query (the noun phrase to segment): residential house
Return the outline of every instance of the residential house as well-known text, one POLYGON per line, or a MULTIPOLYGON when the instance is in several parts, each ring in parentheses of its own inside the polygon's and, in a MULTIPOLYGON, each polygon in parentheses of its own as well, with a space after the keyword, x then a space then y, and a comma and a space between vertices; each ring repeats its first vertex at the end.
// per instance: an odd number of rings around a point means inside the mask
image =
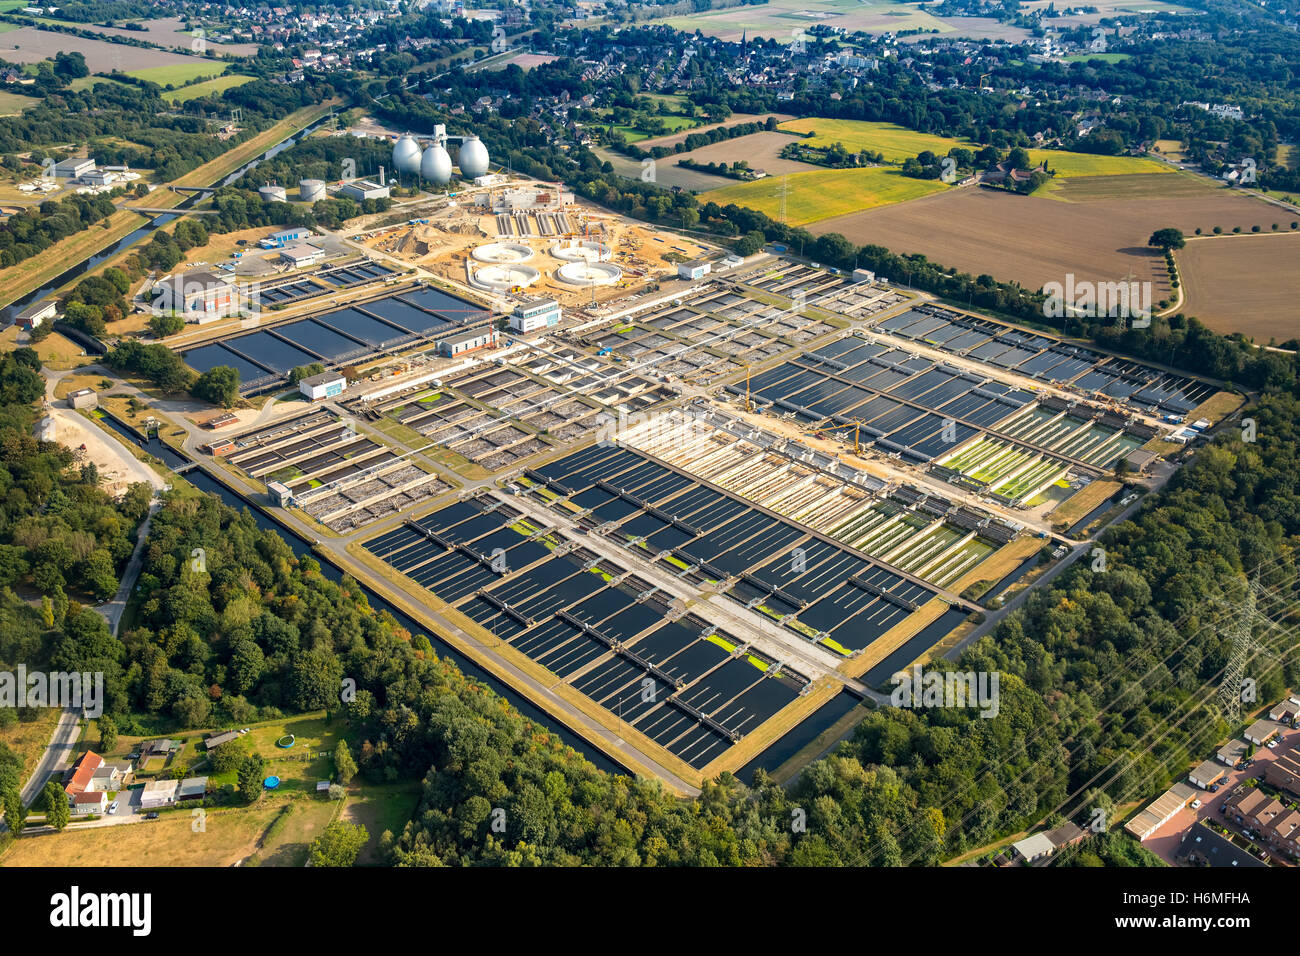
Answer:
POLYGON ((1068 821, 1061 826, 1051 831, 1048 831, 1046 835, 1048 839, 1057 850, 1080 843, 1088 837, 1088 832, 1073 822, 1068 821))
POLYGON ((107 804, 107 793, 102 791, 87 791, 75 794, 71 800, 71 810, 73 815, 102 814, 106 812, 107 804))
POLYGON ((1240 868, 1264 866, 1267 865, 1242 848, 1237 846, 1199 821, 1188 830, 1181 843, 1177 855, 1191 863, 1207 865, 1211 867, 1240 868))
POLYGON ((89 789, 95 773, 104 763, 103 757, 91 751, 87 751, 78 758, 67 777, 64 789, 68 796, 72 797, 89 789))
POLYGON ((1266 762, 1264 769, 1264 779, 1273 786, 1300 797, 1300 754, 1294 749, 1278 756, 1274 759, 1266 762))
POLYGON ((94 772, 91 780, 86 789, 89 792, 114 792, 122 788, 122 774, 120 769, 113 764, 105 763, 94 772))

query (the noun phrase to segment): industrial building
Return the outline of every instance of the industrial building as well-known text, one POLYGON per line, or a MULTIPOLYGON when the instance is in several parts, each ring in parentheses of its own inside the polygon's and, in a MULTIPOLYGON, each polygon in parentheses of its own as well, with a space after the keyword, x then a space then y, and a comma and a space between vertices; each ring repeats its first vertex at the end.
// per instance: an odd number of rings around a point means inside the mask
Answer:
POLYGON ((368 180, 356 180, 344 184, 339 188, 338 193, 343 196, 358 201, 369 199, 388 198, 392 189, 387 185, 368 180))
POLYGON ((73 391, 68 396, 68 402, 71 407, 75 409, 93 409, 97 407, 97 394, 94 389, 88 387, 73 391))
POLYGON ((300 380, 299 389, 302 395, 312 402, 339 396, 346 387, 346 381, 343 375, 337 372, 323 372, 300 380))
POLYGON ((678 264, 677 271, 679 278, 693 281, 701 279, 710 273, 711 269, 711 263, 703 260, 693 260, 678 264))
POLYGON ((239 313, 240 298, 230 278, 204 269, 173 275, 162 280, 154 285, 154 308, 164 312, 174 312, 182 315, 186 321, 201 324, 239 313))
POLYGON ((29 331, 38 327, 45 321, 53 320, 57 312, 57 302, 52 299, 47 299, 29 306, 18 312, 15 318, 15 324, 20 328, 29 331))
POLYGON ((438 347, 442 355, 446 357, 454 357, 490 345, 494 336, 494 330, 487 328, 456 333, 439 341, 438 347))
POLYGON ((96 169, 96 161, 90 158, 69 158, 53 164, 54 176, 59 179, 78 179, 96 169))
POLYGON ((308 243, 298 243, 281 250, 279 254, 280 260, 297 268, 301 268, 312 265, 320 261, 324 256, 324 250, 308 243))
POLYGON ((545 328, 557 326, 563 319, 561 307, 553 298, 532 297, 523 300, 516 305, 513 312, 508 318, 508 327, 513 331, 526 334, 545 328))
POLYGON ((296 241, 304 239, 312 235, 311 231, 304 227, 296 227, 275 232, 260 240, 260 246, 269 249, 276 249, 283 248, 296 241))

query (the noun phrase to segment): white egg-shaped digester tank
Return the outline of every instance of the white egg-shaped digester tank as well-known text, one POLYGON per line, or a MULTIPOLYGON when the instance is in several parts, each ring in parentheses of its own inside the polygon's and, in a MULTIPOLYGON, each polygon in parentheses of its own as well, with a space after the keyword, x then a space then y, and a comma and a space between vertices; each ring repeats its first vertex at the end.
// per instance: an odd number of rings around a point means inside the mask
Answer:
POLYGON ((477 136, 471 135, 464 138, 458 151, 458 163, 462 176, 469 179, 473 179, 487 174, 489 166, 489 155, 487 149, 477 136))
POLYGON ((421 152, 419 144, 411 135, 405 134, 398 139, 393 148, 392 158, 394 167, 401 173, 414 174, 420 172, 421 160, 421 152))
POLYGON ((420 162, 420 174, 423 179, 443 186, 449 182, 452 174, 452 163, 450 155, 442 144, 435 142, 424 150, 420 162))

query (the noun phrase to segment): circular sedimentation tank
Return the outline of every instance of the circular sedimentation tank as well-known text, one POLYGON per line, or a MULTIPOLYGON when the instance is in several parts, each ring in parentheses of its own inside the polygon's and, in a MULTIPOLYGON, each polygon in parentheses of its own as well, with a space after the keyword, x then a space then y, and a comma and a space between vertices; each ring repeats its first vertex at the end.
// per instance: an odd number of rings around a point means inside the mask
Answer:
POLYGON ((528 246, 521 243, 501 242, 482 244, 472 250, 471 255, 477 261, 488 263, 518 263, 527 261, 532 258, 533 252, 528 246))
POLYGON ((568 284, 581 287, 606 286, 616 284, 622 276, 621 268, 609 262, 571 261, 559 267, 556 272, 556 277, 568 284))
POLYGON ((396 142, 393 148, 392 159, 394 167, 401 173, 414 174, 420 171, 422 155, 418 142, 409 134, 404 134, 396 142))
POLYGON ((522 288, 530 286, 540 278, 539 270, 529 266, 513 264, 495 264, 483 266, 472 273, 472 283, 480 288, 497 292, 503 292, 518 287, 522 288))
POLYGON ((421 177, 438 185, 445 185, 450 181, 452 174, 452 163, 451 158, 444 146, 439 143, 434 143, 425 149, 420 160, 419 168, 421 177))
POLYGON ((565 262, 606 262, 612 258, 612 250, 608 245, 594 240, 583 240, 572 239, 554 244, 549 251, 552 256, 565 262))
POLYGON ((485 146, 477 136, 471 135, 464 138, 458 152, 458 163, 463 178, 473 179, 485 175, 488 171, 490 160, 488 152, 485 146))

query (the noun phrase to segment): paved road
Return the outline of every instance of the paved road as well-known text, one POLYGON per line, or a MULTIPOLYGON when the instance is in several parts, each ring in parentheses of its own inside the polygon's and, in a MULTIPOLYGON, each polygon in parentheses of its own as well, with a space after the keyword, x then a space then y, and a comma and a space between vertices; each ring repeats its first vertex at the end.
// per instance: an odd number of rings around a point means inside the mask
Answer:
POLYGON ((70 764, 72 754, 80 735, 80 724, 77 711, 69 709, 63 712, 45 752, 21 793, 24 804, 30 806, 39 795, 47 780, 54 771, 70 764))

